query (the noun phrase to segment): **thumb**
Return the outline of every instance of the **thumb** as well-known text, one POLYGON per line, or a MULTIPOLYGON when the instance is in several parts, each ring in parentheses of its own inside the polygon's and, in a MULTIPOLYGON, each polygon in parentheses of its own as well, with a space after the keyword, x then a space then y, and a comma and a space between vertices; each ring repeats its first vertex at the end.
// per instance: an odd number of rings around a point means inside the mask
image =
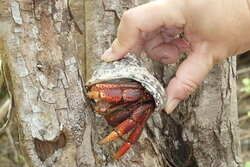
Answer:
POLYGON ((168 98, 165 110, 167 113, 171 113, 177 106, 179 103, 190 95, 204 79, 209 72, 212 68, 214 64, 213 56, 214 54, 201 51, 197 51, 190 54, 182 63, 179 67, 174 78, 171 79, 166 89, 166 93, 168 98))

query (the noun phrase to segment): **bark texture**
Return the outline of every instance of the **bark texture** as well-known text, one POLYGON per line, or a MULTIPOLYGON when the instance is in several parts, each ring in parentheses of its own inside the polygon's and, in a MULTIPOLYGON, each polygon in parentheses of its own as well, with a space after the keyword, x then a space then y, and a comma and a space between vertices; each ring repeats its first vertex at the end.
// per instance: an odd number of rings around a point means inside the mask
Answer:
POLYGON ((8 61, 11 72, 11 76, 13 84, 13 94, 15 101, 14 109, 19 120, 21 132, 20 133, 24 151, 29 159, 30 166, 66 166, 94 166, 94 157, 91 146, 85 143, 91 143, 91 124, 89 114, 91 110, 88 106, 84 94, 83 83, 79 68, 79 60, 78 56, 80 54, 76 40, 78 32, 76 26, 69 9, 68 2, 64 1, 45 0, 41 1, 23 0, 18 1, 12 0, 8 2, 12 20, 6 40, 8 51, 8 61))
MULTIPOLYGON (((40 167, 45 166, 76 167, 80 166, 115 167, 196 167, 238 167, 240 162, 239 157, 239 141, 237 131, 237 110, 235 74, 235 59, 231 58, 223 64, 215 67, 201 86, 191 97, 181 104, 173 114, 169 115, 163 112, 154 113, 148 123, 138 143, 119 161, 113 161, 112 156, 122 142, 121 140, 108 145, 100 146, 96 143, 111 131, 102 117, 93 113, 84 94, 85 92, 83 75, 88 80, 100 62, 99 56, 108 48, 115 37, 116 29, 123 12, 127 9, 146 2, 145 0, 87 0, 83 1, 31 0, 10 0, 5 2, 9 8, 10 14, 5 35, 8 52, 7 60, 11 71, 12 89, 15 105, 13 106, 20 125, 20 138, 30 165, 40 167)), ((163 66, 144 58, 148 68, 165 86, 174 74, 177 65, 163 66)))

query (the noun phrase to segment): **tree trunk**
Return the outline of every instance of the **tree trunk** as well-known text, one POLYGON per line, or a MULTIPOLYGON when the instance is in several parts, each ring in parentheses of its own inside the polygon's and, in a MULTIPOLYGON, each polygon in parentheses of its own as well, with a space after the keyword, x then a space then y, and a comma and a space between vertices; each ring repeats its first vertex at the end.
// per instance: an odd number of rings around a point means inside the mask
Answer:
MULTIPOLYGON (((118 141, 109 145, 101 146, 96 143, 111 130, 101 116, 93 113, 86 97, 84 83, 91 75, 100 62, 99 56, 108 48, 115 37, 116 29, 123 12, 127 9, 146 2, 145 0, 87 0, 83 1, 27 0, 5 0, 6 5, 8 5, 11 13, 7 25, 9 25, 5 31, 6 45, 8 52, 7 58, 13 86, 11 90, 14 98, 13 110, 17 116, 20 130, 20 139, 23 146, 23 150, 30 165, 39 167, 46 166, 72 167, 77 166, 97 166, 102 167, 107 166, 128 167, 132 166, 159 167, 235 167, 240 166, 239 152, 237 105, 235 76, 235 59, 231 58, 222 65, 217 65, 197 91, 179 106, 173 114, 169 115, 163 112, 154 113, 148 122, 140 139, 128 153, 119 161, 112 160, 112 155, 123 141, 118 141)), ((164 66, 144 58, 148 67, 165 86, 175 72, 177 65, 164 66)))

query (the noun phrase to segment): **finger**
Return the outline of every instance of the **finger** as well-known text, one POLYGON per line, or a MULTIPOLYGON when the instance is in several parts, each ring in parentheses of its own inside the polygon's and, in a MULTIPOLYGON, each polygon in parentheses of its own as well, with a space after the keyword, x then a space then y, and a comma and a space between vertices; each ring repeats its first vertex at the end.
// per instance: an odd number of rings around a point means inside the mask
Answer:
POLYGON ((176 63, 177 59, 178 60, 180 53, 180 52, 176 46, 172 44, 166 43, 164 43, 152 49, 147 52, 149 57, 154 60, 165 64, 169 64, 176 63))
POLYGON ((144 47, 149 57, 156 61, 158 61, 165 64, 169 64, 176 63, 179 58, 179 55, 184 52, 190 52, 191 50, 191 45, 185 40, 180 38, 172 39, 172 41, 168 43, 165 43, 163 39, 163 37, 161 33, 160 33, 157 35, 152 39, 146 42, 144 47))
POLYGON ((177 35, 183 32, 183 28, 171 27, 173 28, 169 27, 167 28, 163 28, 161 31, 161 33, 163 37, 165 42, 169 42, 173 40, 173 39, 177 37, 177 35))
POLYGON ((106 61, 111 61, 119 59, 123 57, 127 52, 131 51, 133 47, 137 45, 141 38, 143 32, 151 32, 163 26, 177 27, 181 27, 185 24, 185 20, 182 14, 181 5, 182 1, 172 0, 167 1, 163 0, 157 0, 159 1, 154 1, 137 7, 129 10, 125 13, 121 19, 120 24, 118 28, 117 39, 115 39, 111 47, 108 51, 103 54, 102 59, 106 61))
POLYGON ((153 49, 161 44, 165 43, 161 34, 162 33, 158 33, 154 38, 145 42, 144 46, 144 50, 147 52, 149 52, 153 49))
MULTIPOLYGON (((152 32, 147 33, 143 32, 142 33, 142 39, 146 41, 152 40, 156 36, 159 34, 161 34, 164 38, 164 36, 168 36, 168 38, 171 37, 171 40, 175 38, 177 34, 179 34, 183 32, 183 28, 172 27, 164 28, 160 27, 162 28, 159 28, 155 30, 152 32)), ((167 42, 166 40, 165 42, 167 42)))
POLYGON ((179 67, 176 73, 176 75, 169 83, 166 89, 166 91, 168 98, 165 110, 167 113, 171 113, 176 107, 179 103, 191 94, 204 79, 211 69, 213 67, 214 63, 213 57, 214 53, 209 53, 208 51, 200 50, 202 51, 197 51, 188 56, 179 67))
POLYGON ((161 28, 157 28, 159 29, 152 31, 154 32, 149 32, 145 33, 147 32, 142 32, 142 39, 145 41, 149 41, 153 39, 154 38, 156 38, 154 37, 161 33, 161 28))
POLYGON ((169 30, 164 30, 164 34, 163 31, 156 33, 155 31, 151 33, 146 33, 148 34, 143 36, 145 36, 144 39, 145 41, 144 46, 146 51, 150 50, 155 47, 163 43, 168 43, 170 42, 175 45, 180 45, 181 50, 182 48, 190 46, 187 41, 181 41, 185 39, 179 39, 181 38, 176 39, 176 31, 178 30, 174 30, 177 28, 172 28, 172 30, 167 31, 169 30), (173 34, 169 34, 170 32, 173 34), (166 32, 168 31, 168 33, 166 32), (155 36, 152 36, 153 35, 155 36))
POLYGON ((178 48, 181 53, 186 52, 188 53, 192 51, 191 46, 191 44, 186 40, 182 38, 177 38, 173 40, 170 42, 170 43, 174 45, 178 48))

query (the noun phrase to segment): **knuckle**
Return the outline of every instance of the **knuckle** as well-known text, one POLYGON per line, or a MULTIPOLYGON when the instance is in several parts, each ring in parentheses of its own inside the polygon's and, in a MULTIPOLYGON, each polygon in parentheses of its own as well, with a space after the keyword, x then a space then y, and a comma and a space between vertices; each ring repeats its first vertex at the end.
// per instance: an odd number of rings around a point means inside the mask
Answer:
POLYGON ((180 82, 180 86, 183 92, 181 93, 183 94, 182 98, 184 99, 188 96, 193 93, 198 86, 199 85, 195 82, 191 80, 187 79, 182 79, 178 78, 179 82, 180 82))

